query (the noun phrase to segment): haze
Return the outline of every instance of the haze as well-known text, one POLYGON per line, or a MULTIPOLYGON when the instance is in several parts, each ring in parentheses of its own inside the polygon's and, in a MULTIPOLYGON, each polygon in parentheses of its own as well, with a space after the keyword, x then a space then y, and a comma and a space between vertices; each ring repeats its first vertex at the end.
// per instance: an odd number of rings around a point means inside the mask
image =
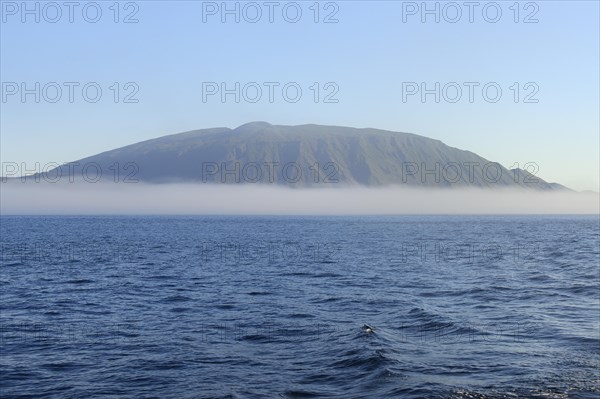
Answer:
POLYGON ((211 215, 233 214, 256 215, 369 215, 415 214, 599 214, 600 199, 598 193, 550 192, 533 192, 521 190, 491 189, 425 189, 390 187, 382 188, 349 187, 305 189, 251 185, 235 186, 192 184, 98 184, 76 185, 67 183, 53 184, 14 184, 3 184, 0 193, 0 212, 4 215, 22 215, 39 214, 52 215, 71 214, 82 215, 127 214, 135 215, 150 214, 194 214, 211 215))

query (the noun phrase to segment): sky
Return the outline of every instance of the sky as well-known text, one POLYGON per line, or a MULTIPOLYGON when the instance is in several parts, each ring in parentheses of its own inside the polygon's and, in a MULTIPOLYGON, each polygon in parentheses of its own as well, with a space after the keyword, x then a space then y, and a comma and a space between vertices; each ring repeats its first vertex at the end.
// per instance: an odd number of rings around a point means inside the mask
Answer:
POLYGON ((16 162, 34 170, 36 164, 67 162, 140 141, 189 130, 224 126, 233 128, 253 120, 286 125, 310 123, 375 128, 414 133, 437 139, 451 146, 471 151, 510 168, 534 162, 541 178, 579 190, 600 191, 599 1, 475 2, 463 2, 342 1, 254 2, 145 1, 48 2, 1 1, 0 6, 0 79, 2 83, 0 119, 0 157, 3 164, 16 162))

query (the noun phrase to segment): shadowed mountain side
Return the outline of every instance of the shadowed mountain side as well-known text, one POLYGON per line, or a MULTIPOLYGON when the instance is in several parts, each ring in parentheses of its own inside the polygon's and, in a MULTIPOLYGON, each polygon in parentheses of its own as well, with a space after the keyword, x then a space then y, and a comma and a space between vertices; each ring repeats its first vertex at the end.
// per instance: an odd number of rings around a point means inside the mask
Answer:
POLYGON ((232 183, 271 183, 298 187, 344 185, 380 186, 401 185, 428 187, 517 187, 546 190, 564 189, 560 185, 548 183, 521 170, 511 171, 476 154, 448 146, 440 141, 413 134, 379 130, 317 125, 277 126, 262 122, 252 122, 234 129, 216 128, 192 131, 145 141, 95 155, 60 167, 46 175, 81 176, 85 167, 85 175, 94 181, 98 170, 102 169, 102 181, 127 180, 154 183, 177 182, 232 183))

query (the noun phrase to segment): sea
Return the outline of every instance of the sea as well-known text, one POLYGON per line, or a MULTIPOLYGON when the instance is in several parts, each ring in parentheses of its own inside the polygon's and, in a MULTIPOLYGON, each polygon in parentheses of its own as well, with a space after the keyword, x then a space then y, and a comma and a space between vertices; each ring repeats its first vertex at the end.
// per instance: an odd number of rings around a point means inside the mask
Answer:
POLYGON ((1 216, 0 307, 0 398, 575 398, 600 398, 600 216, 20 216, 1 216))

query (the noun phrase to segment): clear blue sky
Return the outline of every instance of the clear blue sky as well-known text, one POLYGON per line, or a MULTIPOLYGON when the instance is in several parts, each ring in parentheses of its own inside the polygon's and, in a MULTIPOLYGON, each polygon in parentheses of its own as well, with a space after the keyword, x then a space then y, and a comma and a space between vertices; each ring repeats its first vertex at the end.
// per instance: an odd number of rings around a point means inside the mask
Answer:
MULTIPOLYGON (((221 126, 233 127, 260 119, 275 124, 313 123, 376 128, 410 132, 442 140, 449 145, 474 152, 509 167, 516 163, 537 162, 540 177, 581 190, 599 190, 599 9, 597 1, 543 1, 519 3, 518 23, 514 23, 514 1, 498 2, 503 14, 495 24, 485 20, 482 9, 488 2, 479 2, 469 23, 469 8, 461 6, 462 18, 453 24, 443 18, 453 19, 457 11, 440 2, 440 23, 430 14, 422 24, 420 11, 409 15, 422 2, 362 1, 339 1, 332 5, 320 4, 319 23, 314 23, 314 1, 298 2, 303 12, 299 22, 290 24, 283 17, 283 1, 274 10, 274 23, 269 22, 268 7, 258 0, 263 16, 256 24, 245 21, 256 13, 240 2, 240 24, 230 14, 222 24, 220 11, 203 19, 203 7, 210 12, 213 3, 197 1, 141 1, 120 3, 119 23, 114 23, 113 1, 98 2, 103 13, 97 24, 84 20, 81 1, 69 23, 69 9, 61 6, 62 17, 55 23, 56 10, 39 1, 40 23, 34 21, 35 15, 22 15, 21 2, 2 1, 1 33, 1 79, 5 98, 1 104, 1 162, 66 162, 142 140, 193 129, 221 126), (231 94, 223 104, 218 95, 203 100, 203 82, 226 82, 232 88, 235 82, 280 82, 271 104, 266 87, 259 101, 235 103, 231 94), (402 98, 403 82, 424 82, 433 89, 435 82, 479 82, 472 104, 465 85, 462 99, 454 104, 429 94, 423 104, 419 95, 402 98), (32 96, 6 95, 11 82, 33 84, 79 82, 71 104, 64 84, 61 99, 54 104, 46 100, 54 97, 53 85, 37 104, 32 96), (81 95, 81 86, 94 81, 104 90, 99 102, 87 103, 81 95), (297 103, 286 102, 281 93, 281 85, 296 81, 304 92, 297 103), (482 85, 495 81, 504 92, 497 103, 486 102, 481 93, 482 85), (123 103, 123 97, 135 86, 123 87, 129 81, 138 86, 137 103, 123 103), (327 82, 337 85, 336 103, 323 103, 323 97, 334 89, 327 82), (310 85, 320 83, 320 101, 315 104, 310 85), (119 82, 120 102, 114 103, 112 83, 119 82), (537 103, 524 103, 524 96, 536 90, 537 103), (338 23, 322 23, 326 16, 334 11, 338 23), (519 103, 514 101, 514 81, 520 83, 519 103), (133 11, 137 23, 123 23, 123 19, 133 11), (522 22, 531 13, 538 23, 522 22)), ((95 8, 88 5, 86 17, 95 19, 95 8)), ((495 9, 488 6, 486 17, 494 20, 495 9)), ((294 7, 288 6, 286 17, 294 19, 294 7)))

